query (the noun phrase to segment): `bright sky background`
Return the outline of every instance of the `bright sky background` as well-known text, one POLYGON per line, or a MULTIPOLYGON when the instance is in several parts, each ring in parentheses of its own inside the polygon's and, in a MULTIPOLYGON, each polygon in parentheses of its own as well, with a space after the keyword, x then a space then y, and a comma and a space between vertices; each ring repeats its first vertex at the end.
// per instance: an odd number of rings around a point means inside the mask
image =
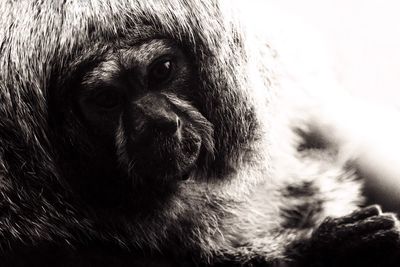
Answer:
POLYGON ((355 95, 375 101, 386 103, 393 103, 400 107, 400 0, 394 0, 274 0, 268 0, 284 10, 299 17, 321 34, 322 38, 334 55, 334 67, 339 81, 355 95))

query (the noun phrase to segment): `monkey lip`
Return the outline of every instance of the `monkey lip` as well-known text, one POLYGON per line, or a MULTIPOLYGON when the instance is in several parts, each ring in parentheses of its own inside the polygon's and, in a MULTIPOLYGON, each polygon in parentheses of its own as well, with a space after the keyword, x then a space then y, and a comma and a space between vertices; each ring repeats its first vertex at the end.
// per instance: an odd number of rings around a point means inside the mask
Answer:
POLYGON ((190 155, 186 155, 186 157, 178 159, 175 159, 170 162, 165 166, 164 170, 166 170, 166 176, 168 176, 175 179, 180 181, 184 181, 189 179, 193 173, 195 169, 197 160, 199 155, 199 151, 197 151, 190 155))
POLYGON ((141 147, 145 148, 140 153, 141 157, 137 157, 135 160, 136 164, 136 170, 140 176, 147 177, 161 178, 162 180, 173 181, 185 181, 191 177, 195 169, 199 157, 202 144, 202 140, 197 136, 190 136, 190 138, 182 139, 179 140, 170 138, 171 139, 161 139, 156 142, 151 142, 147 145, 141 147))

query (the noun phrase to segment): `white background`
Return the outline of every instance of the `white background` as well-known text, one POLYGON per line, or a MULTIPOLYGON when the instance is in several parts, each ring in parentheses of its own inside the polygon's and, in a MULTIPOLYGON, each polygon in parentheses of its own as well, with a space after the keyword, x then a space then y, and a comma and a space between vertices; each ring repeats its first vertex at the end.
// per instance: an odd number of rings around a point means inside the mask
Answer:
POLYGON ((333 55, 335 74, 340 82, 356 96, 377 102, 393 104, 400 108, 400 0, 269 0, 275 5, 300 18, 320 34, 325 44, 333 55))

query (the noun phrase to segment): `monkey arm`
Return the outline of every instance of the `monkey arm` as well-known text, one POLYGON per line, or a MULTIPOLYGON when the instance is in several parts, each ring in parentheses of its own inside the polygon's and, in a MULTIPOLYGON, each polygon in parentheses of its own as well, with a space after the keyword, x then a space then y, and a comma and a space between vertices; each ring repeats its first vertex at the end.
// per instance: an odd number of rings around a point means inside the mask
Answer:
POLYGON ((364 208, 342 217, 336 218, 326 218, 318 228, 314 230, 308 242, 301 250, 305 251, 300 262, 300 266, 398 266, 400 259, 400 236, 397 218, 393 215, 388 213, 382 213, 379 207, 375 205, 364 208))
POLYGON ((253 245, 248 248, 242 249, 225 256, 224 260, 216 263, 215 266, 282 266, 307 267, 312 266, 316 267, 337 266, 397 266, 400 261, 400 236, 397 219, 392 214, 382 213, 379 207, 375 205, 358 210, 348 215, 336 218, 327 217, 316 229, 311 230, 311 235, 305 231, 281 230, 280 236, 289 241, 286 245, 286 250, 282 256, 273 252, 273 248, 280 240, 275 236, 275 244, 269 239, 266 243, 260 242, 258 247, 253 245), (265 253, 266 250, 272 250, 268 253, 265 253))

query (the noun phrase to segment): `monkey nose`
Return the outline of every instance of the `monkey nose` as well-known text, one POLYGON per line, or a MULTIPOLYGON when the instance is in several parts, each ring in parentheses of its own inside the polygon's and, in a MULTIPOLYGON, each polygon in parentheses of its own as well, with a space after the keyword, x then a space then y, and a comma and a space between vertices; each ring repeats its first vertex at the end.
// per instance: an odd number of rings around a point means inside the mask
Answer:
POLYGON ((173 114, 175 115, 167 117, 160 118, 154 122, 154 127, 158 130, 166 134, 168 134, 172 135, 180 131, 181 127, 182 127, 182 123, 180 119, 177 115, 173 114))

